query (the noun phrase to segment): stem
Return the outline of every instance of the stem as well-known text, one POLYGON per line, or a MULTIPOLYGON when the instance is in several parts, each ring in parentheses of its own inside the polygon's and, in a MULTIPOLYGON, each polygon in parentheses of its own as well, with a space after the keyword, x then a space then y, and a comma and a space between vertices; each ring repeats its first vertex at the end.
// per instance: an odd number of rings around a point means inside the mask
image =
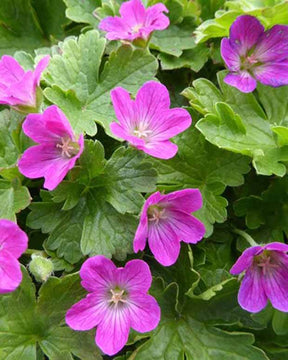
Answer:
POLYGON ((26 255, 30 255, 35 254, 43 255, 45 253, 41 250, 31 249, 27 249, 24 254, 26 255))
POLYGON ((255 242, 253 238, 248 234, 246 232, 239 229, 234 228, 232 231, 236 234, 237 234, 243 237, 252 247, 257 246, 259 246, 259 244, 255 242))

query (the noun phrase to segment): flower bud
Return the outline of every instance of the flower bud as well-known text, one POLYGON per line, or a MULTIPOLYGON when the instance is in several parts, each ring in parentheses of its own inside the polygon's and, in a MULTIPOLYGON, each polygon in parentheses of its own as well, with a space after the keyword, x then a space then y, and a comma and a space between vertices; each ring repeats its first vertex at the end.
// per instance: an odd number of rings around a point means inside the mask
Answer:
POLYGON ((29 265, 29 270, 34 277, 35 277, 36 281, 40 282, 44 282, 48 280, 48 279, 51 275, 53 271, 53 264, 51 260, 35 254, 32 254, 31 259, 32 257, 32 259, 29 265))

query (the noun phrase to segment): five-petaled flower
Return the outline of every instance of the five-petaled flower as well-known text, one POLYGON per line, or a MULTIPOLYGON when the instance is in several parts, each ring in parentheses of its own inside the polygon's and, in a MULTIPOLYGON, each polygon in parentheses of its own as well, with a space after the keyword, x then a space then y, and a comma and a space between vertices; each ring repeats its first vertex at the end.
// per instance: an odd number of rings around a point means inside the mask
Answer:
POLYGON ((3 294, 14 291, 20 284, 22 280, 22 274, 20 266, 18 259, 27 249, 28 245, 28 238, 25 232, 20 229, 18 225, 11 221, 5 219, 1 219, 0 222, 0 294, 3 294))
POLYGON ((113 134, 127 141, 133 146, 143 151, 148 154, 158 158, 167 159, 172 158, 176 154, 178 149, 177 145, 169 141, 170 138, 186 130, 191 124, 191 118, 189 114, 185 109, 179 108, 170 109, 170 100, 169 93, 165 86, 154 81, 148 81, 139 90, 134 101, 131 98, 129 92, 119 86, 110 92, 117 119, 119 123, 113 122, 109 125, 113 134))
POLYGON ((282 25, 276 25, 264 32, 264 27, 255 17, 248 15, 244 15, 238 17, 231 26, 229 39, 223 38, 221 44, 221 54, 229 70, 229 74, 225 77, 224 81, 228 84, 233 86, 246 93, 251 92, 257 87, 257 80, 263 84, 275 87, 284 85, 288 85, 288 26, 282 25))
POLYGON ((37 97, 36 90, 40 83, 41 74, 48 65, 50 57, 46 56, 39 61, 34 71, 30 70, 26 72, 13 57, 4 55, 1 59, 0 64, 0 104, 10 105, 16 108, 26 107, 31 108, 30 110, 37 108, 37 97))
POLYGON ((84 143, 83 135, 80 136, 77 142, 71 126, 64 114, 57 106, 54 105, 47 108, 43 114, 29 114, 23 124, 23 130, 26 135, 39 144, 28 148, 23 154, 18 163, 19 169, 22 174, 29 178, 38 178, 43 176, 45 178, 44 187, 50 190, 56 188, 66 175, 70 169, 74 167, 76 161, 80 156, 83 151, 84 143))
POLYGON ((160 320, 160 309, 155 299, 147 293, 152 281, 152 277, 148 266, 143 260, 132 260, 126 263, 125 268, 117 268, 112 261, 100 255, 90 258, 84 262, 80 270, 81 284, 89 293, 86 297, 71 307, 66 314, 66 322, 72 329, 84 331, 89 330, 97 326, 95 342, 103 352, 109 355, 113 355, 122 349, 128 340, 129 331, 130 327, 139 332, 147 332, 153 330, 158 324, 160 320))
POLYGON ((121 40, 132 41, 138 38, 146 40, 148 39, 150 34, 155 30, 165 30, 169 25, 169 18, 162 13, 168 11, 164 4, 158 3, 146 9, 145 8, 140 0, 131 0, 121 4, 120 11, 121 17, 115 16, 114 17, 110 16, 102 20, 99 25, 100 30, 107 31, 106 38, 110 40, 121 40))
POLYGON ((238 295, 238 301, 241 307, 246 310, 253 313, 261 311, 266 305, 269 298, 273 307, 281 311, 288 312, 288 284, 287 280, 288 272, 288 245, 281 243, 276 242, 261 246, 257 246, 251 247, 245 250, 231 269, 229 273, 236 275, 246 271, 242 281, 238 295))
POLYGON ((157 192, 151 195, 146 201, 141 214, 140 221, 134 240, 134 251, 144 250, 147 237, 150 249, 158 262, 165 266, 169 266, 176 262, 180 251, 180 242, 181 240, 187 243, 196 243, 202 239, 205 233, 205 228, 203 224, 190 213, 202 208, 202 195, 198 189, 187 189, 176 191, 166 195, 157 192))

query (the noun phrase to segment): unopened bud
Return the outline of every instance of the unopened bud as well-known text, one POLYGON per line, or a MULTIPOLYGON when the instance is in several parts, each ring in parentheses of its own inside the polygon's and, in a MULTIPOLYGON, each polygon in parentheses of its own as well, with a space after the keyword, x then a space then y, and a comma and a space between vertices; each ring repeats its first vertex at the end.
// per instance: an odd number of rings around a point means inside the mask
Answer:
POLYGON ((48 280, 52 273, 54 268, 53 269, 53 264, 51 260, 36 254, 32 254, 31 259, 32 257, 32 259, 29 265, 29 269, 32 275, 35 277, 36 281, 40 282, 44 282, 48 280))

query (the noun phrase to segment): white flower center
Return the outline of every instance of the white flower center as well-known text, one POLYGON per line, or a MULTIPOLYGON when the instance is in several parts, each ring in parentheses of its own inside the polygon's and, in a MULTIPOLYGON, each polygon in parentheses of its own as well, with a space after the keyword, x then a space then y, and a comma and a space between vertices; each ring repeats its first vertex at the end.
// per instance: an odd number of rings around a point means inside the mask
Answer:
POLYGON ((135 127, 133 131, 133 135, 138 137, 139 138, 144 140, 147 141, 149 140, 149 136, 154 132, 148 128, 148 124, 142 123, 141 123, 136 127, 135 127))
POLYGON ((108 302, 113 303, 117 305, 120 302, 125 303, 127 302, 125 292, 125 290, 115 289, 110 289, 111 295, 112 293, 111 299, 108 300, 110 301, 108 302))
POLYGON ((133 34, 134 32, 134 34, 139 32, 139 30, 144 26, 142 24, 138 24, 136 25, 135 25, 131 28, 132 32, 133 34))
POLYGON ((148 212, 148 220, 157 224, 158 224, 159 220, 167 218, 167 216, 166 209, 158 206, 153 206, 153 205, 149 207, 148 212))
POLYGON ((76 155, 79 151, 79 147, 78 143, 73 142, 69 137, 61 137, 61 144, 56 144, 56 147, 60 149, 61 149, 61 156, 65 158, 70 158, 76 155))

